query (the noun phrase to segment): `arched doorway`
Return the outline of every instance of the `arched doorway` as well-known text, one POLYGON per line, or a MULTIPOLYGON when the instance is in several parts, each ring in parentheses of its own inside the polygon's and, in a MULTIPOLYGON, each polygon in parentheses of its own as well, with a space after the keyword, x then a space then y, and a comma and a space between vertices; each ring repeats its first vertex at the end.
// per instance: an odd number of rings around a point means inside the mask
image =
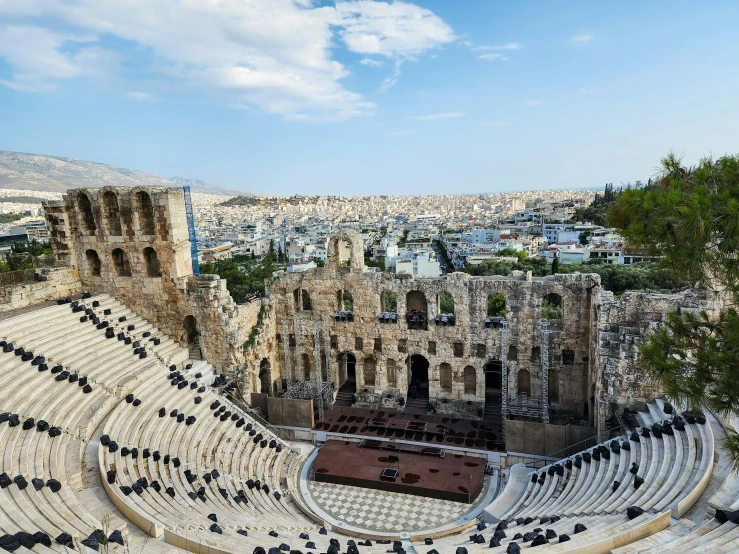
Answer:
POLYGON ((271 388, 271 365, 268 359, 264 358, 260 363, 259 375, 260 381, 261 393, 269 395, 271 388))
POLYGON ((483 420, 493 428, 496 433, 502 433, 503 424, 502 409, 502 394, 507 393, 503 389, 503 368, 501 360, 489 360, 484 367, 485 383, 485 403, 483 420))
POLYGON ((197 331, 197 322, 195 316, 189 315, 184 319, 183 328, 184 326, 185 338, 189 346, 190 345, 194 344, 197 339, 198 334, 197 331))
POLYGON ((429 362, 424 356, 417 354, 409 357, 409 386, 407 395, 409 400, 418 399, 425 400, 429 400, 429 362))
POLYGON ((339 354, 338 358, 340 385, 339 391, 342 392, 352 393, 356 392, 356 358, 354 354, 346 352, 339 354))

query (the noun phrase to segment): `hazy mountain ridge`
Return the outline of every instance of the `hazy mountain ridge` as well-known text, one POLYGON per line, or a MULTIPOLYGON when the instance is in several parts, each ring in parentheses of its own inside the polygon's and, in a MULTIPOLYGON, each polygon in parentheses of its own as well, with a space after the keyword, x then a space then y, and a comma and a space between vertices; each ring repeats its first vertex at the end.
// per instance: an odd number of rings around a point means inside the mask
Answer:
POLYGON ((99 163, 70 158, 8 151, 0 151, 0 188, 57 192, 66 192, 69 188, 115 186, 151 186, 180 187, 186 184, 190 185, 193 192, 230 195, 248 195, 252 193, 223 188, 208 182, 197 179, 176 177, 169 179, 141 171, 99 163))

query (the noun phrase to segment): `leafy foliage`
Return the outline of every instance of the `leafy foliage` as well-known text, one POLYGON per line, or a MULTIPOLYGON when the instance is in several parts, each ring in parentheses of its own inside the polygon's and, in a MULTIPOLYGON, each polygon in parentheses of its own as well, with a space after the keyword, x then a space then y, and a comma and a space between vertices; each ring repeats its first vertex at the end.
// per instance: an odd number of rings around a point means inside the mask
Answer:
POLYGON ((562 319, 562 298, 558 295, 554 293, 550 293, 542 299, 542 312, 541 316, 543 320, 558 320, 562 319))
POLYGON ((238 255, 230 259, 218 260, 214 263, 204 262, 200 267, 200 273, 205 274, 216 274, 227 280, 227 288, 236 303, 243 303, 251 294, 265 295, 265 280, 271 279, 276 269, 274 256, 268 255, 261 261, 254 260, 249 256, 238 255))
POLYGON ((496 293, 488 295, 487 304, 487 316, 494 317, 504 317, 506 314, 506 303, 504 295, 501 293, 496 293))
POLYGON ((454 299, 450 292, 443 292, 439 294, 439 313, 450 314, 455 313, 454 308, 454 299))
MULTIPOLYGON (((662 160, 662 173, 652 186, 627 188, 611 210, 609 222, 619 230, 632 248, 639 249, 648 255, 661 255, 660 263, 676 278, 684 280, 696 286, 711 289, 723 289, 734 305, 724 309, 717 318, 711 319, 706 312, 670 314, 664 325, 640 346, 642 367, 661 384, 668 397, 696 408, 704 405, 718 412, 739 412, 739 380, 735 374, 739 363, 739 316, 735 307, 739 299, 739 156, 726 156, 716 160, 704 159, 695 168, 682 168, 678 158, 671 154, 662 160)), ((725 444, 734 459, 735 467, 739 467, 739 437, 731 434, 725 444)))
POLYGON ((20 220, 25 216, 19 213, 8 213, 6 214, 0 214, 0 224, 5 224, 20 220))

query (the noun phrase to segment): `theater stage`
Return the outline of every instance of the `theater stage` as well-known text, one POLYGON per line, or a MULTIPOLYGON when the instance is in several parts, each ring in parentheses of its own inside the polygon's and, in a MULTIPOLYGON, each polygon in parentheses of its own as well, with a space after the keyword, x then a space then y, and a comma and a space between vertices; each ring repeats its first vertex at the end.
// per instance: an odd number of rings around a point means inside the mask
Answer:
POLYGON ((443 459, 436 455, 422 454, 421 451, 430 452, 437 450, 384 442, 380 450, 378 441, 373 441, 368 444, 379 447, 360 447, 360 443, 337 440, 329 440, 320 450, 313 463, 312 472, 316 481, 361 487, 465 503, 472 503, 481 492, 484 480, 485 458, 448 454, 443 459), (384 479, 380 476, 387 468, 400 470, 395 480, 384 479), (390 462, 390 456, 397 456, 399 462, 390 462))

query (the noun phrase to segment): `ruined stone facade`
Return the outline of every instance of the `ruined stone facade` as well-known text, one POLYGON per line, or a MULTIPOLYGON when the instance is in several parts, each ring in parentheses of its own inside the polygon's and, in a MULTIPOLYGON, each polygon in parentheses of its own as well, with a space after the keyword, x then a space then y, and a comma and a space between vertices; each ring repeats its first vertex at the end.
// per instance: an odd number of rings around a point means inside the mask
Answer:
MULTIPOLYGON (((269 286, 266 298, 238 306, 227 292, 225 281, 213 275, 193 276, 183 194, 180 189, 106 187, 72 190, 60 201, 46 204, 46 215, 58 264, 67 267, 50 275, 48 285, 38 284, 30 294, 44 299, 84 290, 110 293, 184 345, 193 341, 192 329, 200 330, 199 343, 206 358, 225 371, 239 371, 245 392, 281 392, 288 381, 331 378, 336 390, 347 380, 353 359, 358 402, 393 405, 407 396, 414 360, 428 363, 428 399, 438 411, 478 418, 485 409, 492 371, 496 367, 500 382, 491 384, 505 391, 494 409, 545 421, 548 416, 601 427, 615 406, 659 395, 659 388, 646 380, 638 367, 638 344, 663 321, 666 312, 721 308, 717 299, 694 291, 673 295, 626 294, 618 301, 601 288, 598 275, 572 274, 533 278, 519 273, 508 277, 473 277, 461 272, 438 278, 422 278, 369 271, 364 265, 362 240, 354 230, 341 231, 329 241, 328 266, 303 273, 279 273, 269 286), (485 326, 489 296, 501 293, 505 301, 506 332, 495 325, 485 326), (542 332, 542 301, 553 293, 561 299, 562 318, 550 320, 549 333, 542 332), (433 320, 446 293, 452 296, 455 325, 435 325, 433 320), (405 315, 411 309, 426 313, 426 328, 409 328, 405 315), (334 313, 351 307, 354 321, 336 321, 334 313), (397 323, 378 322, 378 313, 397 311, 397 323)), ((9 306, 23 296, 4 290, 9 306)))

